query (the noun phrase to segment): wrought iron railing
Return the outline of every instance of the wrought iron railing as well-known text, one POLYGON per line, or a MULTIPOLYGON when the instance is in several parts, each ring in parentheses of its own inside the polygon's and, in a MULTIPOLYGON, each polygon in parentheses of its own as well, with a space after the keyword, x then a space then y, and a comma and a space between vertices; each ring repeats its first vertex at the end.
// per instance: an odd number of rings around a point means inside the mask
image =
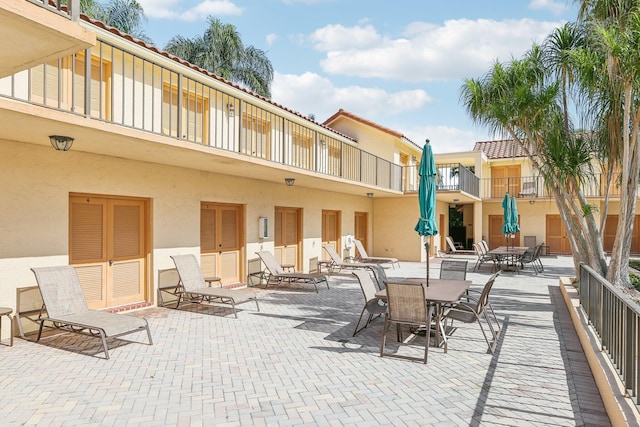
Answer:
POLYGON ((79 17, 80 9, 80 0, 26 0, 50 10, 54 11, 60 14, 68 16, 72 21, 78 21, 79 17))
POLYGON ((206 77, 169 68, 147 57, 143 57, 99 39, 96 46, 67 57, 23 71, 0 80, 0 95, 80 115, 85 117, 175 138, 272 162, 396 191, 402 191, 402 167, 359 148, 347 138, 304 120, 297 120, 288 112, 264 108, 258 103, 214 87, 206 77))
POLYGON ((581 264, 580 269, 579 291, 580 303, 601 342, 601 348, 610 358, 620 376, 627 392, 636 405, 640 404, 637 397, 640 387, 640 360, 638 356, 640 351, 640 312, 638 304, 587 265, 581 264))
MULTIPOLYGON (((540 176, 523 176, 521 177, 491 178, 484 178, 480 180, 480 197, 484 199, 499 199, 503 198, 506 192, 517 197, 532 198, 552 198, 545 185, 544 179, 540 176)), ((608 190, 606 184, 606 174, 597 173, 590 179, 585 180, 582 187, 585 197, 590 198, 598 198, 603 197, 608 193, 610 197, 619 197, 621 193, 620 187, 616 184, 617 180, 615 175, 608 190)))
MULTIPOLYGON (((479 178, 466 167, 459 163, 449 163, 445 164, 436 164, 437 173, 436 178, 436 183, 437 191, 462 191, 474 196, 479 196, 479 178)), ((403 168, 403 192, 414 192, 418 191, 419 173, 418 175, 419 165, 407 166, 403 168)))

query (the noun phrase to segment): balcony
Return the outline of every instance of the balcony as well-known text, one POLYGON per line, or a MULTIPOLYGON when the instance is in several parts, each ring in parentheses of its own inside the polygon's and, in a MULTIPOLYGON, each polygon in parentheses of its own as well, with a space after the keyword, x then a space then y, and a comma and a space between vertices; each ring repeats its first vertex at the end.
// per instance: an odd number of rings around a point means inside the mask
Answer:
POLYGON ((0 77, 4 77, 41 63, 50 61, 81 50, 95 44, 95 34, 78 23, 79 10, 79 0, 69 0, 69 9, 59 1, 43 0, 9 0, 0 3, 0 77))
MULTIPOLYGON (((458 200, 463 200, 467 198, 471 200, 479 198, 479 179, 470 169, 459 163, 446 163, 444 164, 436 164, 437 174, 437 180, 436 184, 438 193, 448 194, 452 201, 454 197, 458 200)), ((403 167, 403 191, 406 193, 418 192, 419 173, 418 175, 419 165, 403 167)), ((438 198, 445 200, 447 196, 438 198)))
MULTIPOLYGON (((539 176, 524 176, 520 177, 496 178, 484 178, 480 180, 480 193, 482 199, 502 199, 506 192, 517 197, 533 199, 549 199, 553 197, 548 191, 544 183, 544 179, 539 176)), ((583 189, 586 198, 604 198, 607 192, 606 183, 606 174, 596 173, 591 180, 587 181, 583 189)), ((609 197, 620 197, 621 193, 621 188, 615 183, 619 180, 614 176, 612 184, 608 191, 609 197)))
MULTIPOLYGON (((355 141, 292 112, 254 97, 247 92, 225 84, 149 50, 135 49, 128 51, 105 40, 99 40, 95 47, 39 65, 0 80, 0 96, 76 116, 75 122, 86 130, 84 137, 86 151, 226 173, 282 181, 277 175, 299 173, 298 177, 330 178, 345 191, 364 195, 363 186, 401 194, 401 166, 358 148, 355 141), (104 123, 117 126, 104 133, 104 123), (131 130, 131 136, 126 136, 127 130, 131 130), (164 145, 152 141, 165 141, 164 145), (232 163, 240 167, 229 168, 232 163)), ((6 109, 7 121, 14 126, 22 126, 21 133, 30 132, 31 139, 41 141, 47 138, 35 134, 41 114, 26 115, 15 113, 15 121, 6 109)), ((48 122, 50 133, 64 133, 48 122)), ((326 188, 327 181, 310 184, 326 188)))

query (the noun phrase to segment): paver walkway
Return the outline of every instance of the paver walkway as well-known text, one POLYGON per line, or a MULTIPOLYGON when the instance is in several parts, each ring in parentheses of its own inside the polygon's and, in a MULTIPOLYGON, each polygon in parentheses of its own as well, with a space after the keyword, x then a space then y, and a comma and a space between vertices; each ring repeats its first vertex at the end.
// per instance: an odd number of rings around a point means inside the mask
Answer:
MULTIPOLYGON (((137 312, 149 319, 155 345, 151 346, 119 340, 111 341, 111 359, 104 361, 99 341, 75 335, 56 335, 37 343, 16 339, 14 347, 0 347, 0 425, 75 426, 159 426, 418 425, 476 426, 483 425, 582 425, 605 426, 609 423, 558 289, 558 276, 571 274, 571 260, 544 258, 545 272, 534 277, 528 269, 520 274, 505 273, 496 280, 491 299, 504 324, 496 354, 490 355, 477 324, 457 325, 446 355, 439 347, 429 350, 429 364, 379 357, 380 336, 383 322, 379 318, 355 338, 351 336, 364 299, 357 283, 348 273, 331 277, 331 289, 321 289, 317 295, 309 286, 258 289, 261 312, 256 312, 252 305, 240 305, 238 320, 225 308, 196 307, 190 311, 155 308, 137 312)), ((424 265, 404 262, 399 270, 388 270, 389 276, 418 276, 424 274, 424 265)), ((467 276, 480 286, 491 273, 483 266, 482 271, 467 276)), ((413 347, 400 350, 422 353, 420 336, 413 347)), ((438 277, 438 262, 431 262, 432 277, 438 277)), ((396 347, 394 333, 387 342, 396 347)))

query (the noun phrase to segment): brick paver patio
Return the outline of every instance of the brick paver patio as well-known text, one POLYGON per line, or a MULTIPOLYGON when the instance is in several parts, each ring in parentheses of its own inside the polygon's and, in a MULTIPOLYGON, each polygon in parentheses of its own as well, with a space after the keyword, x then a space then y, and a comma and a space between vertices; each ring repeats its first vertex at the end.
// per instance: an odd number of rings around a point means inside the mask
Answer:
MULTIPOLYGON (((571 275, 572 265, 570 258, 544 258, 545 272, 535 277, 528 268, 520 274, 505 273, 496 280, 491 299, 504 326, 495 354, 489 354, 477 324, 457 324, 446 355, 440 347, 429 350, 429 364, 379 357, 382 320, 378 319, 356 337, 351 336, 364 300, 356 280, 348 273, 331 276, 329 290, 321 288, 317 295, 309 286, 258 289, 261 311, 256 312, 252 304, 240 306, 237 320, 227 308, 196 307, 186 310, 155 308, 136 312, 149 318, 154 346, 112 339, 110 360, 104 360, 99 340, 75 335, 53 335, 36 343, 17 338, 14 347, 0 347, 0 425, 81 426, 177 426, 397 425, 578 425, 607 426, 608 420, 558 288, 558 275, 571 275)), ((409 277, 424 274, 424 264, 402 262, 402 268, 388 271, 388 275, 409 277)), ((481 271, 467 276, 481 286, 491 274, 486 264, 481 271)), ((422 337, 416 338, 412 347, 403 346, 401 351, 421 354, 422 337)), ((438 261, 431 262, 432 277, 438 277, 438 261)), ((389 335, 390 348, 396 348, 395 333, 389 335)), ((128 336, 144 342, 143 334, 128 336)))

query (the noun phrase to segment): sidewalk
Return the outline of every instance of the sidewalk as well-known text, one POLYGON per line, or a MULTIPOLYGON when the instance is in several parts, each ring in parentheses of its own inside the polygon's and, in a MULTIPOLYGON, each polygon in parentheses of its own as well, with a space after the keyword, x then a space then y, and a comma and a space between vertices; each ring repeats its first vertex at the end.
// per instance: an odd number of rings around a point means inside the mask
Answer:
MULTIPOLYGON (((0 347, 0 424, 5 425, 72 426, 77 425, 160 426, 417 425, 439 424, 448 426, 513 425, 607 426, 608 420, 558 288, 558 276, 573 275, 571 258, 543 258, 545 272, 534 277, 529 267, 519 274, 504 273, 497 279, 492 292, 492 302, 504 326, 495 354, 487 353, 486 344, 477 324, 458 324, 446 355, 441 348, 430 348, 428 365, 408 361, 379 357, 382 320, 378 319, 356 337, 351 336, 364 301, 359 286, 349 273, 332 275, 329 290, 321 288, 317 294, 308 286, 253 288, 260 295, 260 313, 251 304, 239 306, 238 320, 227 308, 194 307, 191 311, 157 308, 136 312, 148 317, 155 345, 151 346, 119 340, 110 341, 111 359, 104 361, 99 340, 75 335, 60 335, 44 339, 38 344, 16 338, 14 347, 0 347)), ((400 269, 386 271, 389 276, 424 276, 424 264, 403 262, 400 269)), ((474 284, 482 285, 491 274, 486 263, 481 272, 467 274, 474 284)), ((438 260, 431 260, 431 277, 438 276, 438 260)), ((418 340, 414 349, 417 355, 423 351, 418 340)), ((144 342, 144 335, 129 337, 144 342)), ((395 346, 394 335, 387 342, 395 346)))

